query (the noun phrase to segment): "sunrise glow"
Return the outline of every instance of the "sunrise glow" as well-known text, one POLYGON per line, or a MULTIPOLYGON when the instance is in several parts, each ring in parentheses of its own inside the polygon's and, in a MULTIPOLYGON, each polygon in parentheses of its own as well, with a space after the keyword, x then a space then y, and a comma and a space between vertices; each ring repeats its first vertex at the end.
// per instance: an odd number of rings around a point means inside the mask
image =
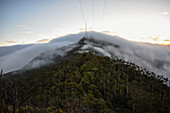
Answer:
POLYGON ((126 39, 139 42, 145 42, 155 44, 170 45, 170 13, 170 6, 169 8, 170 1, 158 0, 157 2, 153 0, 142 1, 140 2, 137 0, 131 0, 134 2, 130 2, 127 0, 120 0, 119 2, 115 0, 107 0, 104 8, 104 0, 94 0, 93 4, 91 0, 82 0, 82 8, 80 7, 80 3, 77 1, 66 1, 68 0, 57 1, 41 2, 38 0, 33 2, 31 1, 20 1, 11 2, 7 0, 6 2, 0 3, 1 10, 0 14, 1 14, 3 18, 0 18, 0 46, 7 46, 20 44, 41 43, 47 43, 51 40, 58 37, 66 35, 75 33, 84 32, 85 26, 85 22, 87 23, 88 31, 92 31, 101 32, 111 35, 118 35, 126 39))

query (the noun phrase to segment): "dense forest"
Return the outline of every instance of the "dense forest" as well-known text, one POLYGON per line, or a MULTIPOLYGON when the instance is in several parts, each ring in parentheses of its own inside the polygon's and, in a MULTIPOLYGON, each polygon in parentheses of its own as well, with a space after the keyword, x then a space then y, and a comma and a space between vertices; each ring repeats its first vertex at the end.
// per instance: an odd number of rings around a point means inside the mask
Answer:
POLYGON ((0 82, 0 113, 41 113, 60 113, 64 112, 71 113, 170 113, 170 90, 169 83, 168 79, 161 76, 157 76, 153 73, 148 72, 147 70, 139 67, 132 63, 126 62, 120 59, 112 59, 108 57, 103 57, 95 55, 91 53, 84 53, 82 54, 76 54, 72 56, 68 59, 66 59, 59 63, 48 66, 42 67, 37 69, 26 71, 22 73, 13 75, 2 75, 0 82))

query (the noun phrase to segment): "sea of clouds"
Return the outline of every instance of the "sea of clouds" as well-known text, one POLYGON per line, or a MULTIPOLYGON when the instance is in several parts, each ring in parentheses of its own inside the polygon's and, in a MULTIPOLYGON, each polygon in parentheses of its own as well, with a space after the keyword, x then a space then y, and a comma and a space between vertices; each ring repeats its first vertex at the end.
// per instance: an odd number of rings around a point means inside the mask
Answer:
MULTIPOLYGON (((100 33, 94 32, 88 32, 88 37, 91 37, 98 40, 102 40, 107 42, 116 44, 120 46, 120 48, 117 48, 112 46, 106 45, 102 47, 97 46, 92 44, 87 46, 90 46, 94 48, 102 53, 106 56, 114 55, 115 56, 119 58, 121 58, 127 61, 132 62, 141 67, 143 67, 152 72, 153 72, 158 75, 163 75, 164 77, 168 77, 170 80, 170 47, 168 46, 149 44, 130 41, 129 41, 117 36, 112 36, 100 33)), ((86 34, 81 32, 81 33, 76 34, 72 34, 62 37, 54 39, 51 42, 43 44, 35 44, 21 49, 17 49, 17 50, 11 53, 9 52, 5 52, 9 54, 7 54, 3 55, 0 48, 0 68, 4 70, 5 73, 23 68, 26 65, 31 61, 37 56, 41 54, 43 52, 69 45, 77 42, 86 34)), ((10 46, 9 48, 8 46, 9 50, 10 52, 10 46)), ((5 50, 8 51, 8 49, 5 50)))

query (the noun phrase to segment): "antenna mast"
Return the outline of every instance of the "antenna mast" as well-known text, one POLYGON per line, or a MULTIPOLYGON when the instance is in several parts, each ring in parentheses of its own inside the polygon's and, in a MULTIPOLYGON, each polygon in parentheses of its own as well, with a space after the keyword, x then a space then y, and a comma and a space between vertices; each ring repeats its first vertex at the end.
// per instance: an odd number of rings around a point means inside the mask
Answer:
POLYGON ((87 22, 85 22, 85 36, 87 39, 87 22))

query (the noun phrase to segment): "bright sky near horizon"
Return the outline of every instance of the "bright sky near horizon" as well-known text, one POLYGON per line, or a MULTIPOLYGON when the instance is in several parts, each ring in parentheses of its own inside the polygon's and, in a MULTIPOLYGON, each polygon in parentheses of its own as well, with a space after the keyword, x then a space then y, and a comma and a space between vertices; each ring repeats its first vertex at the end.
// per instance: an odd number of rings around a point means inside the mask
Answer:
POLYGON ((105 33, 112 35, 119 35, 129 40, 139 41, 151 43, 164 44, 170 44, 170 0, 106 0, 106 5, 104 0, 0 0, 0 46, 14 45, 19 44, 36 43, 40 43, 47 42, 52 39, 60 36, 72 33, 77 33, 84 30, 85 21, 87 21, 88 29, 105 33), (82 5, 82 13, 81 11, 81 4, 82 5), (105 8, 103 7, 105 3, 105 8), (83 11, 83 17, 82 15, 83 11))

